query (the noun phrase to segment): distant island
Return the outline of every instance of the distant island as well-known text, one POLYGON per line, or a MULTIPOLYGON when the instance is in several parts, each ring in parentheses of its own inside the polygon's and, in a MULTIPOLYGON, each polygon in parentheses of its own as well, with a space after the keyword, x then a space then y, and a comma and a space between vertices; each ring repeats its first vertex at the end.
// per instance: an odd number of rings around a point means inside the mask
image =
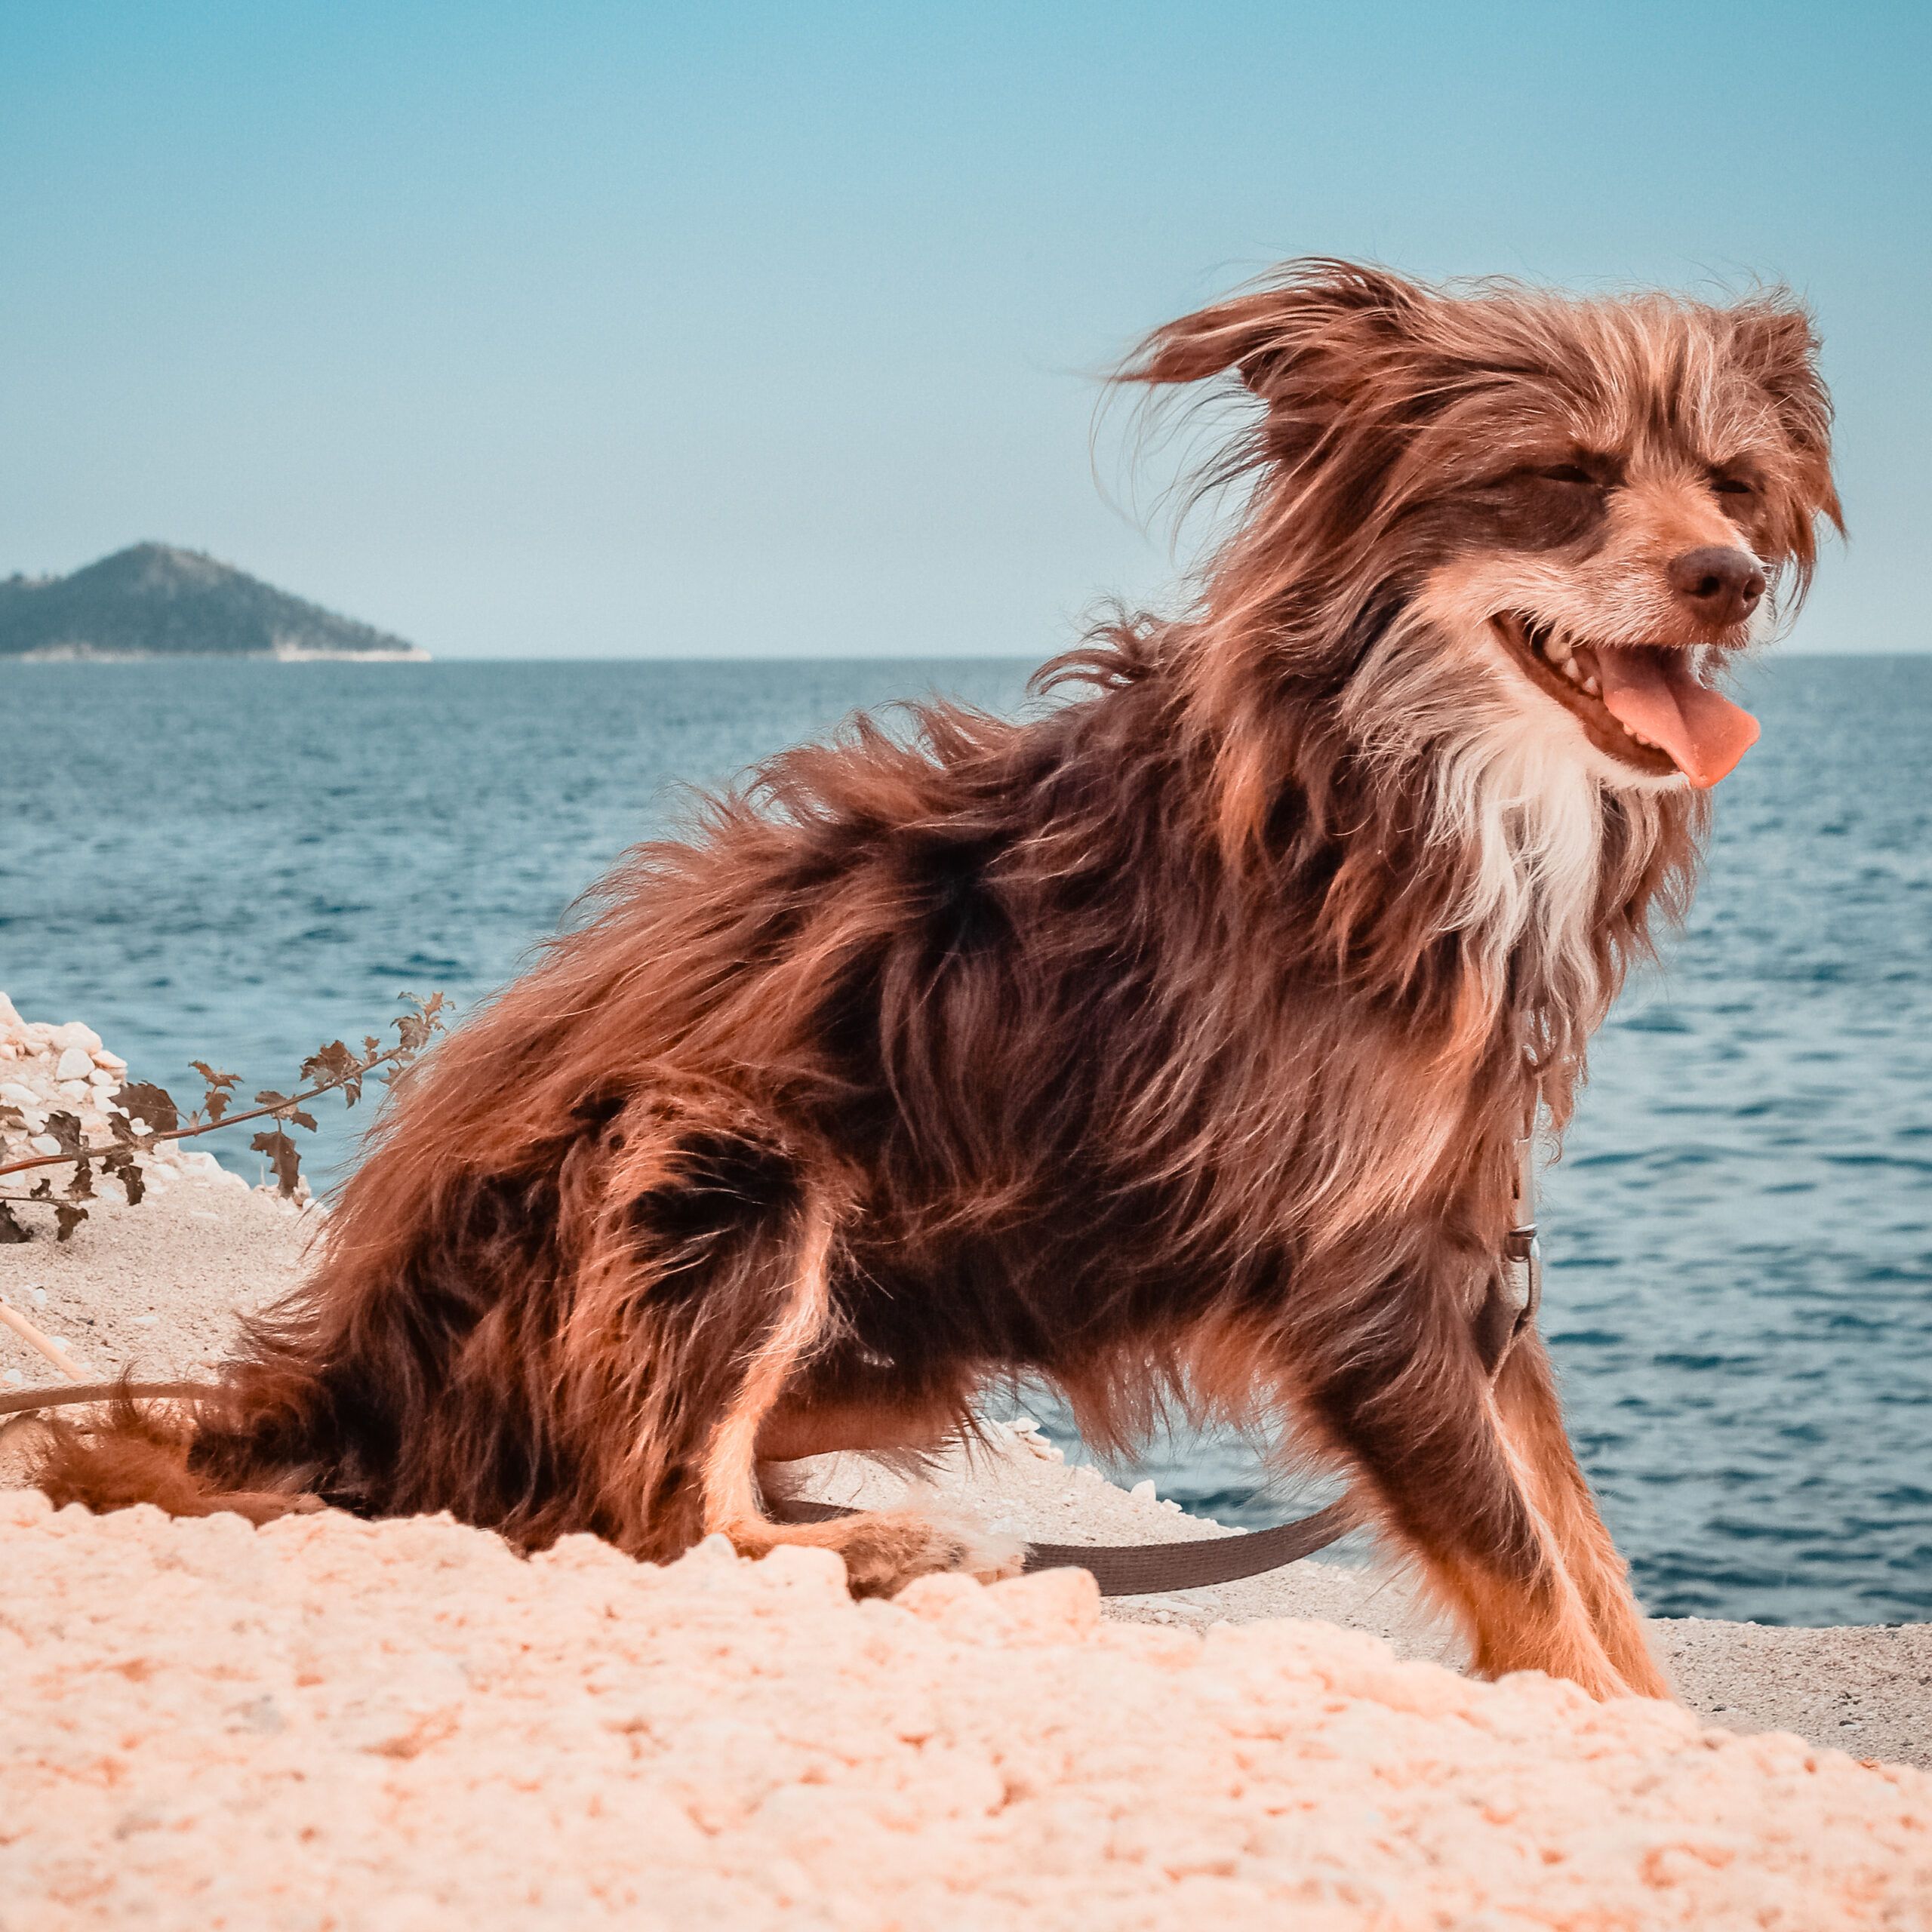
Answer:
POLYGON ((263 658, 290 661, 328 660, 425 661, 429 654, 400 638, 295 597, 202 553, 143 542, 60 577, 32 579, 19 574, 0 582, 0 660, 121 661, 189 656, 263 658))

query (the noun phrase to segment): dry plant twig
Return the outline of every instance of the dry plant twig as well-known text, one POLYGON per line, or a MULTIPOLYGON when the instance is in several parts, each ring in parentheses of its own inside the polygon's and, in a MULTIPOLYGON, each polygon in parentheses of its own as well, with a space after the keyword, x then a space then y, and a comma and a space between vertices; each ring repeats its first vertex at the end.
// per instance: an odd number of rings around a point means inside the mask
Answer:
POLYGON ((0 1324, 9 1328, 75 1383, 82 1381, 87 1371, 75 1361, 54 1342, 3 1299, 0 1297, 0 1324))
POLYGON ((253 1136, 250 1145, 273 1166, 281 1194, 293 1198, 300 1177, 300 1153, 287 1127, 315 1131, 317 1122, 304 1103, 331 1092, 341 1092, 346 1107, 355 1106, 368 1076, 380 1072, 386 1084, 404 1071, 442 1028, 448 1003, 440 992, 423 1001, 407 992, 400 996, 413 1009, 395 1020, 398 1041, 386 1049, 376 1035, 365 1036, 359 1054, 339 1040, 327 1042, 303 1062, 294 1093, 262 1089, 251 1109, 230 1115, 230 1098, 238 1078, 199 1060, 192 1063, 205 1086, 202 1107, 184 1119, 171 1096, 162 1086, 146 1083, 125 1084, 106 1098, 112 1139, 87 1140, 78 1114, 57 1109, 48 1113, 44 1131, 58 1146, 9 1158, 8 1132, 24 1133, 28 1119, 17 1107, 0 1106, 0 1177, 64 1165, 73 1171, 57 1195, 49 1174, 27 1190, 0 1190, 0 1243, 23 1241, 31 1237, 14 1211, 14 1203, 52 1208, 59 1240, 66 1240, 88 1214, 82 1203, 94 1197, 94 1168, 120 1183, 131 1206, 140 1204, 146 1191, 137 1156, 143 1149, 266 1119, 275 1124, 253 1136))

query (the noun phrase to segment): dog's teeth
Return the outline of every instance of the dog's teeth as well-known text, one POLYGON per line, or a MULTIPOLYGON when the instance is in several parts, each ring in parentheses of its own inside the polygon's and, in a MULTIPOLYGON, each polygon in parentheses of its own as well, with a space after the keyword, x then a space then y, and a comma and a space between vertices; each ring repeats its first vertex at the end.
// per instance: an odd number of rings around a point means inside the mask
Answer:
POLYGON ((1580 664, 1572 657, 1564 660, 1558 666, 1561 672, 1573 684, 1582 685, 1583 680, 1583 674, 1580 664))
POLYGON ((1552 632, 1545 648, 1546 654, 1551 660, 1560 666, 1567 666, 1572 660, 1572 648, 1561 632, 1552 632))
POLYGON ((1595 675, 1583 678, 1582 687, 1587 694, 1594 697, 1601 696, 1601 685, 1599 679, 1595 675))

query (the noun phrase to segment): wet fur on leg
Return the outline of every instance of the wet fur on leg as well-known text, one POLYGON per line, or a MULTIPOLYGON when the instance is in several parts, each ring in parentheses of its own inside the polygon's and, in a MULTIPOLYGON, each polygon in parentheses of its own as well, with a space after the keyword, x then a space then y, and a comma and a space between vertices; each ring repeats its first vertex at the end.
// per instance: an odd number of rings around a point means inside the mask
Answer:
POLYGON ((880 1441, 886 1418, 924 1442, 964 1426, 989 1386, 1032 1376, 1064 1390, 1092 1441, 1127 1447, 1167 1410, 1284 1426, 1350 1477, 1467 1630, 1484 1668, 1558 1670, 1604 1694, 1643 1677, 1627 1591, 1546 1397, 1498 1407, 1469 1346, 1510 1221, 1516 1137, 1534 1103, 1561 1131, 1595 1030, 1631 964, 1688 899, 1706 798, 1584 688, 1580 652, 1639 652, 1706 695, 1801 591, 1837 503, 1814 338, 1801 310, 1774 292, 1724 307, 1663 295, 1590 300, 1497 283, 1434 290, 1376 269, 1312 261, 1155 332, 1121 376, 1153 394, 1220 380, 1247 414, 1217 475, 1247 494, 1175 615, 1118 617, 1041 677, 1051 702, 1017 721, 933 704, 777 758, 675 838, 633 851, 602 885, 594 915, 398 1083, 301 1291, 251 1331, 185 1444, 129 1413, 49 1463, 50 1487, 100 1506, 307 1493, 371 1517, 445 1509, 532 1548, 584 1530, 657 1561, 721 1528, 748 1550, 794 1540, 843 1546, 862 1589, 972 1556, 964 1540, 876 1516, 829 1533, 763 1515, 755 1460, 880 1441), (1721 547, 1770 583, 1750 620, 1686 601, 1671 561, 1721 547))

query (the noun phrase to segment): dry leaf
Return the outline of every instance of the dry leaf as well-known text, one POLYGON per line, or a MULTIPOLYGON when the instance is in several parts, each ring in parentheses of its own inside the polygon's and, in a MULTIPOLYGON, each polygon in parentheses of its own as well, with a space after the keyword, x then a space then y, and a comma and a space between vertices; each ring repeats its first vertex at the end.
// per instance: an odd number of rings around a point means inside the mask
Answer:
POLYGON ((204 1080, 205 1088, 202 1109, 211 1124, 220 1123, 230 1104, 232 1091, 239 1078, 237 1075, 216 1069, 202 1060, 191 1061, 191 1066, 204 1080))
POLYGON ((415 1012, 400 1017, 395 1023, 403 1053, 412 1056, 420 1051, 442 1027, 439 1016, 445 1004, 445 996, 439 992, 432 993, 426 1001, 405 991, 398 996, 416 1008, 415 1012))
POLYGON ((119 1147, 106 1152, 101 1162, 104 1173, 121 1182, 129 1205, 139 1204, 146 1192, 143 1177, 131 1148, 119 1147))
POLYGON ((339 1040, 326 1043, 302 1063, 300 1072, 304 1081, 340 1090, 346 1107, 353 1107, 361 1095, 364 1066, 344 1042, 339 1040))
POLYGON ((251 1149, 267 1156, 276 1171, 279 1191, 284 1197, 293 1198, 300 1175, 299 1150, 288 1134, 278 1128, 258 1131, 251 1141, 251 1149))
POLYGON ((129 1116, 145 1121, 155 1133, 172 1131, 180 1124, 176 1105, 164 1088, 150 1083, 137 1083, 124 1086, 115 1097, 115 1103, 129 1116))

